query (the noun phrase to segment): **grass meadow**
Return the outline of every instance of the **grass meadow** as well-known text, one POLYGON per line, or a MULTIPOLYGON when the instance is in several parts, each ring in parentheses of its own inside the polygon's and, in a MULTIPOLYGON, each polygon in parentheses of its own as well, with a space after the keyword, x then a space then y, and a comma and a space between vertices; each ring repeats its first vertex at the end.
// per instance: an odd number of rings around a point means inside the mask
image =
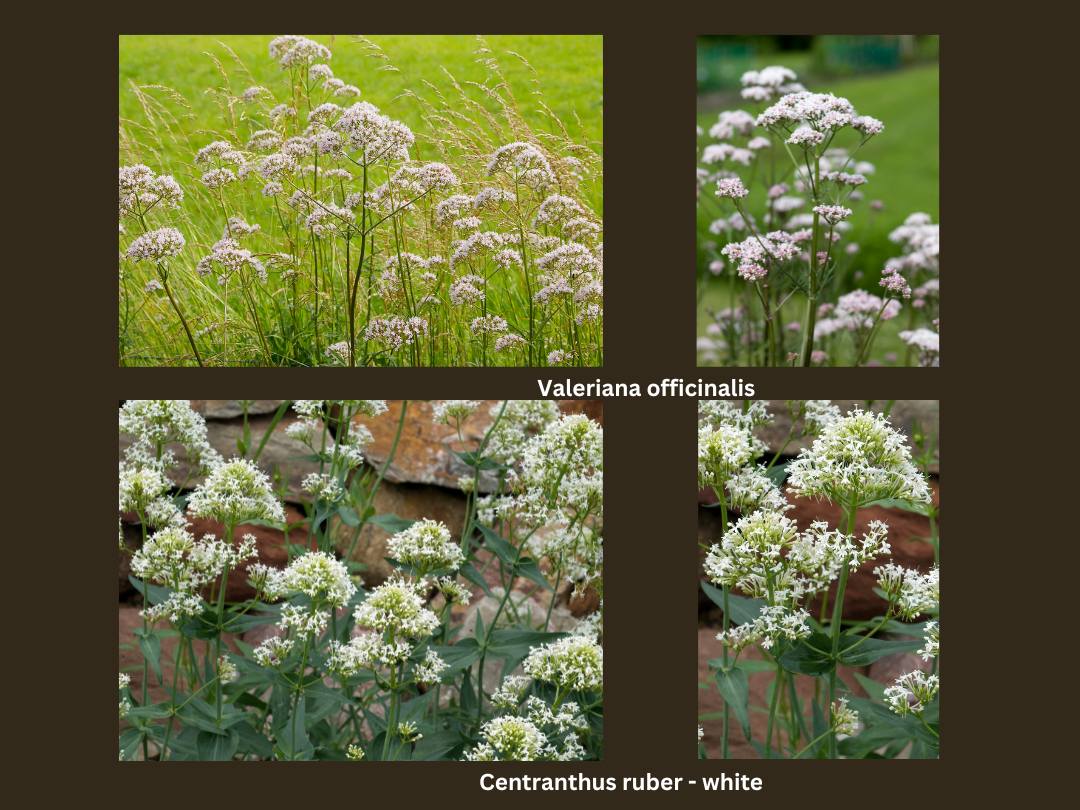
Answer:
POLYGON ((121 210, 120 362, 125 365, 598 365, 602 363, 603 71, 601 36, 314 36, 309 39, 333 52, 324 65, 359 94, 342 99, 307 70, 314 64, 285 69, 268 52, 269 36, 139 36, 119 38, 119 162, 173 177, 185 195, 173 211, 158 205, 141 223, 121 210), (367 101, 388 121, 412 130, 407 154, 373 156, 357 149, 360 135, 326 157, 312 146, 319 133, 344 130, 344 109, 367 101), (135 261, 124 253, 135 236, 165 226, 179 230, 185 245, 164 261, 135 261), (309 143, 287 176, 271 178, 285 191, 267 196, 264 161, 299 137, 309 143), (476 215, 436 223, 437 205, 451 197, 473 203, 476 215), (242 266, 206 270, 226 237, 235 239, 242 266), (448 167, 439 184, 413 196, 415 173, 425 166, 448 167), (489 164, 497 148, 514 142, 527 145, 498 167, 489 164), (199 164, 194 155, 214 142, 235 150, 199 164), (560 216, 537 217, 541 203, 553 195, 563 202, 560 216), (313 109, 330 102, 342 120, 307 120, 313 109), (452 261, 454 251, 473 234, 482 243, 471 255, 452 261), (234 217, 259 229, 241 240, 228 224, 234 217), (300 115, 272 121, 274 105, 287 101, 300 115), (473 196, 493 186, 503 195, 485 208, 473 196), (227 180, 223 187, 207 186, 208 167, 227 180), (267 88, 254 102, 241 98, 249 87, 267 88), (270 133, 258 147, 248 141, 257 132, 270 133), (311 226, 313 211, 330 227, 311 226))

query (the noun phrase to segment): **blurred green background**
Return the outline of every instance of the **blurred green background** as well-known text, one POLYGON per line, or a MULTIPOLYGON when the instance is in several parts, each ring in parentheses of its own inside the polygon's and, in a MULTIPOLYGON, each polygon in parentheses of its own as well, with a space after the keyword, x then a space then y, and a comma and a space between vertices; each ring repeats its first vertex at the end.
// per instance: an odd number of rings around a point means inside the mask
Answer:
MULTIPOLYGON (((238 93, 249 84, 226 48, 231 49, 250 73, 252 82, 275 88, 283 83, 282 69, 267 55, 271 35, 243 36, 137 36, 119 37, 119 115, 140 119, 139 103, 130 89, 130 83, 165 86, 179 92, 193 108, 194 126, 212 132, 220 113, 213 99, 204 92, 208 86, 221 86, 221 77, 211 55, 220 59, 238 93)), ((522 55, 537 71, 544 100, 564 122, 574 137, 585 137, 599 153, 602 142, 603 73, 601 36, 485 36, 484 41, 499 61, 525 117, 533 127, 547 130, 552 126, 540 110, 539 99, 532 94, 533 73, 509 51, 522 55)), ((380 47, 398 71, 379 70, 386 63, 372 58, 354 37, 308 35, 332 49, 331 66, 338 77, 359 87, 363 98, 418 131, 422 129, 418 103, 401 95, 408 88, 426 97, 432 96, 422 82, 429 81, 446 93, 452 89, 443 67, 460 82, 484 81, 488 74, 478 61, 476 36, 374 35, 367 37, 380 47)), ((163 91, 151 91, 158 98, 164 97, 163 91)))
MULTIPOLYGON (((744 109, 755 114, 765 106, 741 99, 739 80, 744 71, 779 64, 793 69, 809 91, 830 92, 849 99, 859 112, 883 120, 886 129, 858 152, 857 159, 872 162, 877 169, 863 188, 866 200, 880 200, 885 205, 881 212, 869 212, 865 202, 858 205, 846 240, 860 244, 860 251, 854 258, 842 260, 841 273, 850 279, 861 270, 862 280, 853 283, 875 293, 885 260, 899 252, 887 235, 911 213, 922 210, 939 222, 939 99, 938 36, 776 36, 770 37, 700 36, 697 51, 698 124, 707 132, 721 110, 744 109)), ((705 334, 706 310, 727 307, 731 299, 726 285, 713 279, 708 281, 699 312, 699 334, 705 334)), ((884 326, 875 354, 904 351, 896 333, 905 327, 903 316, 884 326)), ((709 221, 715 220, 715 208, 699 209, 698 271, 706 274, 709 257, 702 248, 709 221)), ((698 138, 698 153, 711 138, 698 138)))

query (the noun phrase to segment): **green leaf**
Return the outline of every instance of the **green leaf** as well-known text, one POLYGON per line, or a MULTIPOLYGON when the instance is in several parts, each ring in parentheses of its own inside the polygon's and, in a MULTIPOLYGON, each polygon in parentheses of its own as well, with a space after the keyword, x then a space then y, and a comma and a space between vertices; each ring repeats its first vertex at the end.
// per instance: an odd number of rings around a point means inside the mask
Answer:
POLYGON ((830 673, 835 667, 835 662, 832 657, 831 648, 831 638, 821 633, 813 633, 808 637, 793 643, 785 643, 779 647, 779 663, 786 671, 809 675, 820 675, 830 673))
POLYGON ((270 741, 265 735, 258 731, 250 723, 240 723, 234 729, 238 736, 239 742, 239 751, 251 754, 261 759, 268 760, 273 757, 273 747, 270 741))
POLYGON ((222 733, 218 734, 208 731, 200 731, 196 739, 196 748, 199 760, 208 761, 231 761, 238 750, 240 739, 238 732, 234 729, 230 729, 222 733))
POLYGON ((924 516, 929 516, 929 505, 914 502, 902 499, 895 499, 888 498, 881 499, 865 504, 866 507, 875 506, 890 509, 897 509, 910 512, 924 516))
POLYGON ((535 559, 526 557, 519 560, 515 568, 516 573, 535 583, 545 590, 551 590, 552 588, 540 567, 535 559))
POLYGON ((178 627, 182 634, 188 637, 205 640, 214 640, 220 633, 220 619, 216 606, 206 605, 201 614, 184 618, 178 627))
POLYGON ((783 463, 779 463, 770 468, 766 472, 766 474, 769 478, 777 487, 781 487, 787 475, 787 467, 789 462, 785 462, 783 463))
POLYGON ((448 666, 450 671, 460 670, 470 666, 480 658, 481 651, 478 643, 475 638, 466 638, 453 645, 432 645, 431 649, 438 653, 443 660, 448 666))
POLYGON ((425 724, 421 723, 423 717, 428 711, 435 694, 435 690, 429 690, 423 694, 401 702, 397 719, 398 723, 412 721, 420 724, 421 731, 425 732, 425 724))
MULTIPOLYGON (((738 666, 748 674, 764 672, 775 672, 775 664, 767 660, 758 660, 749 659, 738 662, 738 666)), ((721 658, 708 660, 710 668, 718 670, 724 668, 723 662, 721 658)))
POLYGON ((413 759, 429 761, 444 759, 453 751, 463 745, 466 741, 456 729, 438 730, 430 734, 425 733, 413 752, 413 759))
POLYGON ((293 401, 285 399, 277 408, 252 458, 252 462, 257 462, 261 454, 265 448, 277 425, 293 401))
POLYGON ((119 750, 124 760, 129 760, 133 759, 141 744, 143 736, 142 732, 136 728, 127 728, 119 735, 119 750))
POLYGON ((471 670, 466 669, 460 688, 461 709, 467 717, 474 717, 477 711, 478 703, 476 693, 472 683, 471 670))
POLYGON ((307 704, 306 711, 306 720, 309 725, 334 713, 345 703, 346 699, 340 690, 333 689, 322 683, 315 683, 305 687, 304 697, 307 704))
POLYGON ((277 729, 276 735, 278 746, 284 759, 293 760, 308 759, 314 750, 307 734, 305 711, 305 700, 297 701, 295 715, 286 715, 277 729))
POLYGON ((860 673, 856 672, 854 676, 856 680, 873 700, 884 701, 884 686, 876 681, 860 673))
POLYGON ((171 589, 151 584, 148 584, 137 578, 129 575, 128 579, 132 585, 151 605, 155 605, 165 601, 173 591, 171 589))
POLYGON ((547 632, 515 629, 496 629, 491 634, 488 649, 488 653, 501 657, 516 657, 526 655, 532 647, 538 646, 565 637, 566 633, 547 632))
POLYGON ((514 546, 491 529, 480 524, 478 527, 484 539, 484 546, 498 556, 501 561, 509 565, 513 565, 518 557, 518 552, 514 546))
MULTIPOLYGON (((729 592, 728 599, 730 614, 730 622, 737 625, 747 623, 756 619, 764 604, 763 600, 739 596, 729 592)), ((723 590, 702 579, 701 586, 705 594, 719 607, 723 610, 723 590)))
POLYGON ((390 534, 395 534, 408 528, 417 521, 403 518, 391 513, 387 513, 371 516, 368 521, 390 534))
POLYGON ((134 707, 127 712, 125 718, 131 722, 138 721, 152 721, 168 718, 171 712, 169 703, 158 703, 150 705, 134 707))
POLYGON ((497 469, 500 465, 494 460, 481 455, 479 453, 470 451, 454 451, 454 455, 462 461, 466 466, 483 470, 492 469, 497 469))
POLYGON ((338 507, 337 511, 337 515, 345 525, 355 528, 361 525, 361 519, 354 508, 343 505, 338 507))
POLYGON ((850 635, 843 635, 840 640, 839 662, 854 667, 866 666, 875 661, 887 655, 913 651, 922 646, 922 641, 917 639, 905 640, 894 640, 871 638, 861 641, 850 635))
POLYGON ((749 687, 747 673, 737 665, 726 670, 720 669, 716 674, 716 681, 719 692, 725 701, 733 710, 747 740, 751 740, 751 733, 749 715, 749 687))
POLYGON ((471 562, 467 562, 459 569, 459 573, 469 581, 478 586, 486 595, 491 596, 492 594, 490 587, 484 578, 471 562))
POLYGON ((160 644, 160 640, 155 632, 152 630, 144 634, 143 630, 140 628, 135 630, 135 633, 138 638, 138 643, 141 653, 150 665, 158 679, 159 685, 162 681, 162 674, 160 662, 161 649, 160 644))

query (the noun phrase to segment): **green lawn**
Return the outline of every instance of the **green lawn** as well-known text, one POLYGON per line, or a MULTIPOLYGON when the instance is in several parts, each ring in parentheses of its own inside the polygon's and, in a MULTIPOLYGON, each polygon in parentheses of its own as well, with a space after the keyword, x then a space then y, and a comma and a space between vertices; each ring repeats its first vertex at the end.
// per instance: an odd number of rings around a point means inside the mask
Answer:
MULTIPOLYGON (((858 158, 875 164, 877 170, 863 188, 867 200, 880 199, 886 206, 881 213, 871 213, 863 206, 857 207, 848 239, 859 243, 861 250, 849 267, 851 272, 863 271, 861 286, 875 292, 884 260, 897 253, 897 248, 888 239, 888 233, 910 213, 920 211, 929 213, 935 221, 939 220, 939 73, 937 65, 925 65, 889 73, 817 83, 808 88, 816 92, 829 92, 848 98, 860 113, 880 118, 885 124, 885 131, 871 140, 858 154, 858 158)), ((721 283, 713 281, 703 295, 699 317, 699 333, 703 333, 708 320, 703 310, 727 306, 728 292, 721 283)), ((757 111, 735 96, 717 107, 717 96, 710 96, 708 110, 699 106, 697 123, 707 131, 719 110, 737 107, 757 111)), ((894 335, 902 326, 888 324, 878 340, 875 355, 899 350, 902 345, 894 335)), ((699 231, 703 230, 713 216, 711 212, 699 217, 699 231)), ((704 269, 706 258, 699 253, 699 269, 704 269)))
MULTIPOLYGON (((207 131, 207 142, 220 119, 220 110, 205 88, 222 84, 213 56, 218 58, 230 78, 232 88, 237 94, 251 84, 262 84, 272 89, 282 86, 282 70, 268 55, 269 36, 138 36, 119 37, 119 112, 121 119, 142 120, 142 111, 130 84, 164 86, 178 92, 190 106, 193 118, 184 129, 207 131), (244 66, 236 65, 230 49, 244 66)), ((575 139, 585 138, 598 153, 602 148, 602 36, 499 35, 485 38, 514 92, 520 108, 529 124, 540 131, 552 129, 531 89, 532 72, 509 51, 522 55, 539 75, 543 99, 565 124, 575 139)), ((387 64, 370 56, 363 45, 349 36, 311 36, 332 49, 331 66, 338 77, 359 87, 363 98, 422 134, 423 128, 418 102, 401 94, 408 89, 430 98, 433 93, 423 85, 429 81, 444 93, 451 93, 451 84, 443 68, 461 83, 484 81, 488 73, 477 60, 478 39, 472 36, 375 36, 368 37, 383 50, 396 71, 378 69, 387 64)), ((154 98, 163 99, 176 114, 183 109, 162 90, 150 90, 154 98)), ((169 164, 190 162, 190 155, 168 154, 162 155, 169 164)), ((425 157, 422 136, 417 143, 417 156, 425 157)), ((179 171, 175 165, 154 168, 179 171)))

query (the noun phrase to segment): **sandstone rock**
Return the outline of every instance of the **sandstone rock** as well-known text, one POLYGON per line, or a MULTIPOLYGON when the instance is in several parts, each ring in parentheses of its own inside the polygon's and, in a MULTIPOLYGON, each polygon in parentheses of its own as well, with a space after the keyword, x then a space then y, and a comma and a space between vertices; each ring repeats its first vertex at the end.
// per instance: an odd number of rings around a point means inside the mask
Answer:
MULTIPOLYGON (((439 487, 410 484, 397 484, 384 480, 374 500, 375 513, 381 515, 391 514, 410 520, 428 518, 444 522, 455 537, 459 536, 465 519, 465 497, 458 491, 451 491, 439 487)), ((368 587, 378 585, 390 575, 393 569, 385 560, 389 533, 370 522, 364 527, 356 541, 352 559, 365 565, 363 580, 368 587)), ((346 556, 352 547, 356 530, 335 519, 331 528, 336 546, 342 556, 346 556)))
POLYGON ((895 680, 902 675, 915 670, 931 671, 933 660, 925 661, 919 654, 912 652, 887 655, 870 664, 867 674, 869 678, 886 686, 892 685, 895 680))
MULTIPOLYGON (((457 489, 459 477, 472 473, 471 469, 453 453, 475 449, 492 421, 489 410, 496 400, 485 400, 466 421, 462 431, 463 441, 459 440, 455 428, 434 421, 432 417, 432 405, 431 401, 413 400, 408 403, 406 419, 392 462, 387 469, 385 479, 394 483, 414 483, 436 485, 457 489)), ((401 413, 401 400, 388 401, 388 411, 376 418, 358 417, 358 421, 368 426, 375 438, 367 450, 367 457, 379 470, 386 461, 393 443, 401 413)), ((482 473, 479 489, 486 492, 494 489, 496 479, 489 473, 482 473)))
MULTIPOLYGON (((698 682, 704 685, 698 692, 698 715, 722 712, 723 701, 715 685, 714 674, 707 661, 722 658, 722 645, 715 638, 718 627, 701 627, 698 632, 698 682)), ((767 727, 769 687, 775 678, 774 670, 749 674, 750 712, 750 723, 754 741, 764 741, 767 727)), ((729 725, 729 758, 760 758, 758 752, 747 742, 739 725, 732 715, 729 725)), ((722 720, 716 719, 700 721, 705 731, 703 742, 710 758, 719 758, 721 754, 722 720)), ((796 689, 805 711, 813 697, 813 678, 796 676, 796 689)), ((857 695, 866 696, 852 674, 858 670, 840 666, 839 677, 857 695)), ((764 657, 755 646, 740 653, 740 660, 760 660, 764 657)), ((779 735, 774 731, 774 745, 781 739, 786 741, 784 725, 779 723, 779 735)))
MULTIPOLYGON (((385 477, 392 482, 432 484, 457 489, 459 477, 471 473, 471 469, 453 453, 464 450, 475 450, 493 420, 490 410, 500 400, 484 400, 464 423, 461 442, 454 428, 432 420, 431 401, 414 400, 409 402, 407 417, 394 458, 385 477)), ((358 417, 372 432, 375 441, 368 447, 368 457, 377 467, 385 462, 394 438, 400 416, 400 401, 388 401, 389 410, 376 418, 358 417)), ((602 423, 603 402, 588 400, 563 400, 558 403, 564 413, 583 413, 602 423)), ((487 473, 481 473, 480 490, 488 493, 494 489, 496 479, 487 473)))
MULTIPOLYGON (((243 416, 243 408, 240 400, 190 400, 192 408, 204 416, 207 420, 216 419, 228 419, 243 416)), ((248 406, 248 415, 251 416, 274 413, 283 400, 250 400, 248 406)))

